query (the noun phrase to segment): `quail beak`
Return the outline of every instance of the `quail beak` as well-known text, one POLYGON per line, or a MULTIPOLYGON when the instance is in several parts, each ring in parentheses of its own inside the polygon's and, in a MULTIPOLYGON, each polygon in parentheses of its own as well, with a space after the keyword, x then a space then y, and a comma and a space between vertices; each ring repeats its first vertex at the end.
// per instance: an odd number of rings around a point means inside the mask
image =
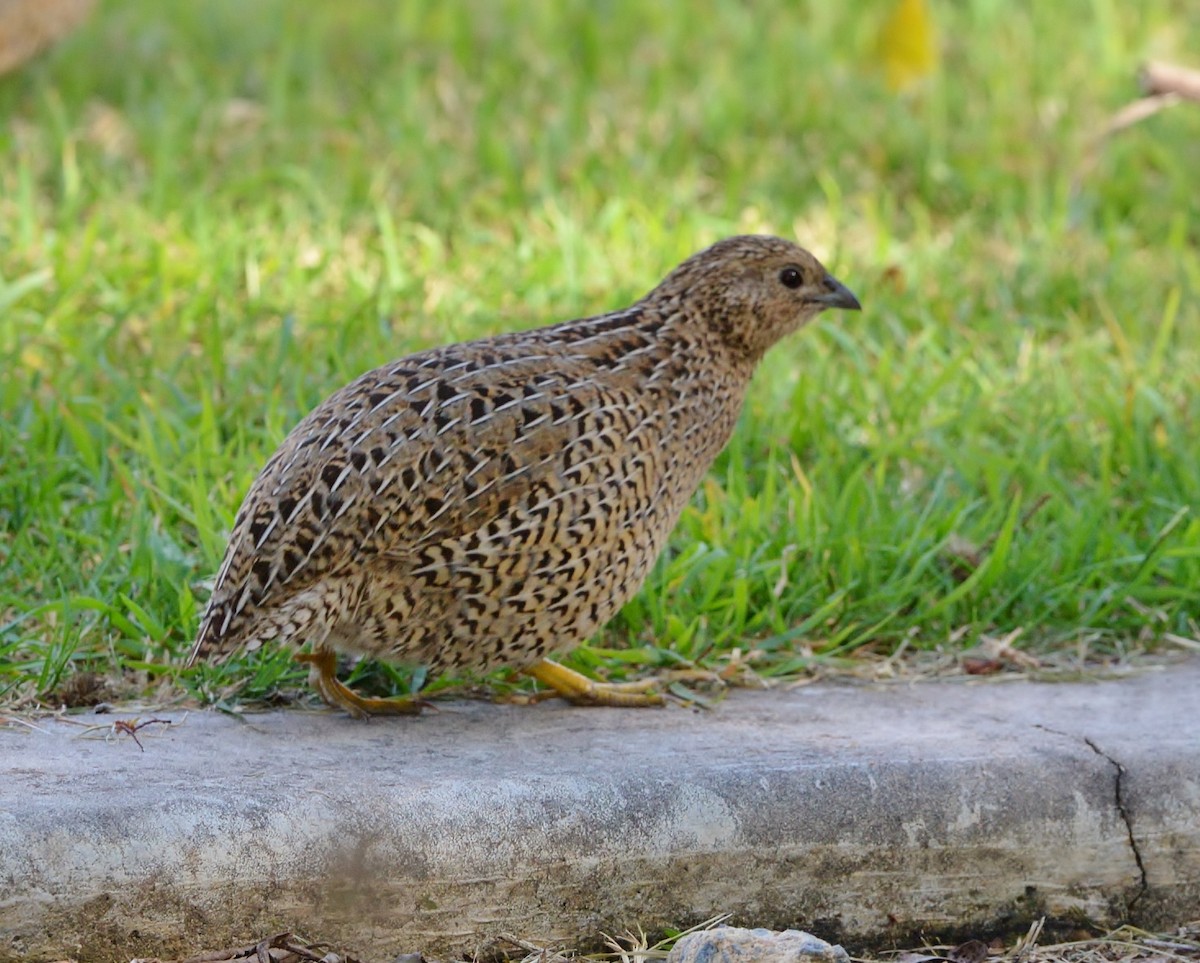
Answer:
POLYGON ((827 274, 824 279, 822 285, 826 291, 809 299, 813 302, 826 307, 857 311, 861 311, 861 305, 856 296, 844 285, 832 276, 827 274))

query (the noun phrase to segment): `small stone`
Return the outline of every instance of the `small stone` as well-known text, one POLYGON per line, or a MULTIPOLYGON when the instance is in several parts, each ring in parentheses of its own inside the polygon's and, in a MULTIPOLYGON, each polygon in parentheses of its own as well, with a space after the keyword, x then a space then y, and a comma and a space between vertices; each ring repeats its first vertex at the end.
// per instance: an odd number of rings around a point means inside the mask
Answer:
POLYGON ((849 956, 841 946, 828 943, 808 933, 791 929, 779 932, 763 928, 748 929, 722 926, 685 935, 677 941, 667 957, 667 963, 807 963, 812 960, 821 963, 849 963, 849 956))

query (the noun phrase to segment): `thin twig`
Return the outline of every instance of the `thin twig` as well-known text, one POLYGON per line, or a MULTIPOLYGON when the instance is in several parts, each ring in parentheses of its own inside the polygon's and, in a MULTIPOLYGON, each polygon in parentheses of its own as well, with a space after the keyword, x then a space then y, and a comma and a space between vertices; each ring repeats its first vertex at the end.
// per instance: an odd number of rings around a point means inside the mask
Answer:
POLYGON ((1143 91, 1148 96, 1173 94, 1185 99, 1200 102, 1200 70, 1159 62, 1149 62, 1144 64, 1139 73, 1139 81, 1143 91))

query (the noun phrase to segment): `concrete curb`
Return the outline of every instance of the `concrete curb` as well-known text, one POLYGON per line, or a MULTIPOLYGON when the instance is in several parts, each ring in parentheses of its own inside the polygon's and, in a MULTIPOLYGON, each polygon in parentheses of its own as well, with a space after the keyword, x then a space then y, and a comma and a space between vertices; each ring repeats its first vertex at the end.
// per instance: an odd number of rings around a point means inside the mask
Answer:
POLYGON ((471 954, 505 932, 573 945, 638 924, 650 930, 732 911, 735 924, 802 928, 852 946, 911 935, 1017 924, 1041 913, 1153 925, 1200 916, 1200 661, 1102 683, 919 684, 878 688, 830 683, 784 692, 734 692, 715 712, 590 710, 547 704, 527 708, 452 702, 422 717, 358 722, 331 714, 277 712, 238 720, 208 712, 165 713, 180 725, 142 729, 143 752, 125 735, 107 741, 62 721, 0 731, 0 960, 184 955, 286 929, 335 942, 373 960, 408 951, 471 954))

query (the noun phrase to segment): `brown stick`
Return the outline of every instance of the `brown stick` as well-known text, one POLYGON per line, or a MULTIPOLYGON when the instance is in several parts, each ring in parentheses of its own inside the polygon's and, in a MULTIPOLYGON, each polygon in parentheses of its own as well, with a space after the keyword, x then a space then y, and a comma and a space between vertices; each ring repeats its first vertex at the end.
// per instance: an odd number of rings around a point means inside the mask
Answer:
POLYGON ((1174 94, 1186 99, 1200 102, 1200 70, 1159 62, 1150 62, 1143 65, 1139 75, 1139 81, 1143 91, 1147 96, 1174 94))
POLYGON ((1110 137, 1166 109, 1187 101, 1200 102, 1200 70, 1158 62, 1147 62, 1139 70, 1139 83, 1143 92, 1143 96, 1127 104, 1110 117, 1106 124, 1093 136, 1072 181, 1071 193, 1076 194, 1081 188, 1082 184, 1098 163, 1103 147, 1110 137))
POLYGON ((1174 93, 1162 93, 1143 97, 1131 102, 1114 114, 1101 132, 1098 139, 1101 140, 1152 116, 1162 110, 1182 102, 1181 96, 1174 93))
POLYGON ((1137 123, 1165 109, 1186 100, 1200 102, 1200 70, 1159 62, 1148 62, 1142 66, 1139 72, 1139 83, 1144 96, 1128 104, 1111 117, 1108 123, 1098 136, 1100 140, 1137 123))

